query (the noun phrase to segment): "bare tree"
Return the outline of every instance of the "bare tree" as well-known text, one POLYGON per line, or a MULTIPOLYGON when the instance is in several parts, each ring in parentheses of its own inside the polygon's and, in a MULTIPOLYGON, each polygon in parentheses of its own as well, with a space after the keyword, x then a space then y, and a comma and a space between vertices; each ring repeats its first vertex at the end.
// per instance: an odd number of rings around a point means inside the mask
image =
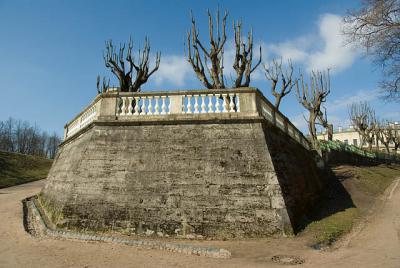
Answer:
POLYGON ((98 94, 105 92, 107 92, 110 84, 110 79, 107 80, 106 77, 103 77, 102 82, 101 84, 101 79, 99 75, 98 74, 97 79, 96 86, 98 90, 98 94))
MULTIPOLYGON (((125 56, 125 44, 120 44, 118 53, 111 40, 106 42, 106 50, 103 56, 106 67, 110 69, 113 74, 118 78, 121 92, 139 92, 142 85, 146 83, 151 75, 158 70, 160 63, 161 55, 160 51, 156 53, 156 61, 155 66, 151 71, 149 66, 150 48, 150 44, 147 38, 145 38, 145 44, 142 52, 139 49, 139 58, 136 63, 134 57, 132 54, 133 44, 130 38, 125 56), (125 68, 126 63, 129 67, 125 68), (132 73, 135 72, 135 75, 132 73)), ((98 77, 98 91, 100 91, 100 82, 98 77)), ((103 79, 103 86, 107 85, 103 79)))
POLYGON ((367 142, 369 146, 369 150, 372 150, 372 144, 374 140, 376 133, 377 125, 375 113, 374 109, 366 102, 360 102, 358 103, 352 103, 349 108, 349 114, 350 120, 355 128, 359 134, 361 138, 360 147, 366 142, 367 142))
POLYGON ((329 123, 327 115, 327 111, 325 106, 324 108, 324 112, 320 111, 318 115, 318 120, 320 125, 324 128, 325 128, 326 132, 327 132, 328 140, 331 141, 333 140, 333 125, 329 123))
POLYGON ((3 122, 2 125, 3 125, 0 140, 0 150, 8 151, 11 152, 15 152, 16 148, 15 139, 14 133, 15 121, 11 116, 8 120, 3 122))
POLYGON ((383 120, 379 121, 377 120, 376 126, 376 130, 375 134, 376 134, 379 141, 384 145, 387 152, 387 153, 391 153, 390 152, 389 144, 393 141, 393 130, 391 125, 387 121, 383 120))
POLYGON ((319 150, 319 146, 316 133, 316 122, 320 116, 321 112, 321 106, 325 101, 330 92, 330 83, 329 72, 312 71, 310 79, 310 86, 305 82, 302 74, 296 84, 296 93, 298 100, 303 107, 308 110, 309 114, 308 123, 308 127, 311 138, 311 141, 314 149, 319 150))
POLYGON ((216 16, 216 33, 214 33, 214 23, 210 12, 208 9, 210 47, 209 52, 199 39, 199 34, 193 14, 191 14, 192 27, 187 34, 187 58, 197 76, 206 88, 211 89, 218 89, 225 88, 225 85, 223 69, 223 55, 224 51, 223 49, 226 42, 226 22, 228 14, 226 11, 222 19, 222 25, 221 27, 220 12, 218 8, 216 16), (208 60, 210 63, 211 67, 208 67, 208 60), (206 74, 208 71, 209 77, 206 74))
MULTIPOLYGON (((226 88, 224 73, 224 47, 227 39, 226 32, 226 23, 228 15, 226 10, 221 20, 220 12, 218 8, 216 15, 215 22, 216 30, 214 30, 214 21, 209 9, 208 11, 209 33, 209 40, 210 46, 208 50, 199 39, 199 31, 196 26, 196 21, 191 13, 191 18, 192 26, 187 35, 187 43, 186 48, 187 60, 191 65, 201 83, 208 89, 221 89, 226 88)), ((256 64, 252 67, 253 55, 253 35, 251 30, 247 37, 247 43, 243 40, 242 33, 242 23, 238 22, 233 25, 235 36, 235 56, 233 66, 237 76, 234 80, 233 87, 245 87, 249 86, 251 78, 251 73, 261 64, 261 45, 260 48, 260 58, 256 64)))
POLYGON ((61 140, 59 136, 54 132, 51 136, 49 136, 47 144, 47 154, 50 159, 54 159, 55 156, 58 148, 58 146, 61 142, 61 140))
POLYGON ((392 141, 394 145, 394 153, 397 154, 397 151, 400 145, 400 130, 398 125, 396 124, 395 123, 392 129, 392 141))
POLYGON ((359 45, 366 50, 367 55, 370 55, 378 66, 382 67, 383 75, 381 86, 387 97, 391 97, 400 98, 400 0, 364 0, 362 7, 358 10, 350 11, 344 19, 345 25, 343 31, 347 37, 349 42, 359 45))
POLYGON ((39 127, 36 124, 32 126, 27 122, 10 118, 6 121, 0 121, 0 150, 40 156, 53 158, 61 140, 55 132, 51 137, 45 131, 41 131, 39 127))
POLYGON ((293 66, 291 60, 289 59, 286 67, 282 67, 282 58, 278 62, 275 58, 269 66, 264 65, 265 75, 266 79, 271 81, 271 92, 275 99, 275 106, 278 111, 282 98, 289 94, 296 83, 298 79, 296 78, 293 79, 293 66), (280 88, 278 91, 277 88, 278 84, 280 84, 280 88))
POLYGON ((246 44, 243 40, 242 35, 242 24, 243 23, 239 22, 234 23, 235 41, 235 57, 233 67, 236 72, 236 78, 234 84, 234 88, 244 87, 248 87, 250 83, 250 79, 251 73, 255 71, 257 67, 261 64, 262 57, 262 53, 261 46, 259 48, 259 59, 256 64, 252 67, 253 51, 253 35, 252 30, 248 32, 247 41, 247 49, 246 44))

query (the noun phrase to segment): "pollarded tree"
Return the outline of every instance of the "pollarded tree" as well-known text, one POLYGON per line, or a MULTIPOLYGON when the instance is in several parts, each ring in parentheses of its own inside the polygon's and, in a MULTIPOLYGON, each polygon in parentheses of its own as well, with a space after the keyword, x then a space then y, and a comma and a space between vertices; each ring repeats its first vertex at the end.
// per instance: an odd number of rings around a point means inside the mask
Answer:
POLYGON ((250 80, 251 75, 261 63, 262 54, 261 45, 259 48, 259 59, 256 64, 252 67, 253 53, 253 35, 252 30, 248 32, 247 39, 247 48, 242 36, 242 32, 241 28, 243 23, 239 22, 234 23, 235 43, 235 57, 233 67, 236 73, 236 77, 233 87, 237 88, 244 87, 249 87, 251 78, 250 80))
POLYGON ((349 12, 344 19, 344 33, 348 38, 348 42, 356 44, 365 49, 367 55, 370 55, 378 66, 383 68, 383 77, 381 85, 387 97, 393 97, 400 98, 400 0, 364 0, 360 9, 349 12))
POLYGON ((352 103, 349 108, 349 114, 350 120, 352 124, 359 134, 361 138, 360 147, 366 142, 367 142, 369 146, 369 150, 372 150, 372 146, 374 139, 376 135, 377 127, 377 122, 374 109, 366 102, 360 102, 358 103, 352 103))
POLYGON ((385 120, 382 120, 378 121, 377 119, 376 130, 377 128, 376 134, 379 141, 384 145, 387 152, 388 153, 390 153, 389 143, 393 142, 394 134, 394 130, 392 126, 389 122, 385 120))
POLYGON ((308 125, 309 132, 313 148, 318 151, 320 149, 317 138, 316 129, 316 124, 319 119, 321 115, 321 106, 325 101, 330 92, 330 85, 329 70, 327 73, 318 71, 316 72, 312 71, 310 79, 310 86, 305 82, 302 74, 296 84, 296 92, 297 98, 299 102, 309 113, 309 117, 307 121, 308 125))
POLYGON ((282 100, 282 98, 289 94, 297 82, 298 78, 293 78, 293 66, 291 60, 289 59, 286 67, 282 67, 282 59, 278 61, 274 59, 269 66, 264 65, 265 76, 267 80, 271 80, 271 92, 275 99, 275 107, 278 111, 282 100), (277 87, 279 84, 281 88, 277 89, 277 87))
POLYGON ((228 15, 226 11, 222 19, 222 27, 221 24, 219 9, 217 12, 216 23, 216 33, 214 33, 214 26, 213 19, 209 10, 208 9, 209 27, 210 48, 208 51, 199 39, 199 33, 192 13, 191 16, 192 26, 187 35, 187 58, 198 78, 207 89, 216 89, 225 88, 225 85, 223 69, 223 60, 224 46, 227 40, 226 33, 226 21, 228 15), (211 68, 208 67, 208 61, 210 61, 211 68), (206 74, 208 71, 209 77, 206 74))
POLYGON ((332 141, 333 139, 333 124, 329 123, 327 115, 327 110, 325 106, 324 108, 324 112, 320 111, 320 112, 318 115, 318 120, 320 125, 326 130, 327 134, 328 137, 327 137, 329 141, 332 141))
MULTIPOLYGON (((199 31, 196 26, 196 22, 192 14, 191 18, 192 26, 187 35, 187 42, 186 46, 187 60, 191 65, 201 83, 208 89, 221 89, 226 88, 224 73, 224 48, 227 39, 226 32, 226 23, 228 15, 226 11, 221 21, 220 11, 218 9, 215 20, 216 26, 216 31, 214 28, 214 21, 210 11, 208 11, 209 31, 209 39, 210 47, 207 49, 205 45, 199 40, 199 31)), ((236 77, 234 81, 233 87, 249 87, 251 74, 261 64, 261 46, 260 49, 260 60, 252 67, 253 53, 253 35, 251 30, 247 37, 247 43, 243 40, 241 28, 242 26, 241 22, 234 23, 235 41, 235 57, 233 60, 233 68, 236 73, 236 77)))
MULTIPOLYGON (((103 55, 105 66, 110 69, 113 74, 118 78, 120 91, 125 92, 138 92, 141 90, 141 86, 147 82, 150 76, 158 70, 160 63, 161 55, 160 51, 156 53, 155 66, 151 71, 149 62, 150 52, 150 43, 146 37, 143 51, 139 50, 138 61, 136 62, 132 54, 133 44, 131 39, 129 40, 127 50, 125 44, 120 44, 118 51, 117 52, 111 40, 106 42, 106 49, 103 55)), ((100 88, 100 78, 98 75, 97 82, 98 93, 107 89, 109 84, 103 78, 103 84, 100 88)))
POLYGON ((397 153, 397 151, 400 145, 400 130, 398 125, 396 124, 394 124, 392 130, 392 141, 394 145, 394 151, 396 155, 397 153))
POLYGON ((106 80, 108 79, 105 77, 103 77, 102 82, 101 84, 101 79, 99 75, 98 74, 97 79, 96 85, 98 92, 98 94, 105 92, 109 89, 110 81, 110 79, 106 80))

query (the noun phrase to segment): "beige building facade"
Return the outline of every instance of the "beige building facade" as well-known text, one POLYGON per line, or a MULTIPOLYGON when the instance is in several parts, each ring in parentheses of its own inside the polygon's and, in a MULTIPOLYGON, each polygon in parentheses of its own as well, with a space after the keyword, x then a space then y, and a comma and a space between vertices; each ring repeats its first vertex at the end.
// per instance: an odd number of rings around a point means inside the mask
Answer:
MULTIPOLYGON (((353 145, 359 147, 362 141, 362 139, 360 135, 355 129, 353 126, 351 126, 347 128, 338 127, 338 128, 333 134, 333 140, 336 141, 340 141, 346 144, 353 145)), ((375 150, 385 151, 385 146, 375 137, 374 142, 373 140, 372 148, 375 150)), ((328 135, 326 131, 323 131, 317 134, 317 138, 320 140, 328 140, 328 135)), ((398 122, 394 122, 390 124, 393 125, 391 126, 400 131, 400 125, 398 122)), ((390 150, 394 150, 394 143, 390 142, 389 146, 390 150)), ((364 148, 368 148, 368 143, 364 142, 362 146, 364 148)))

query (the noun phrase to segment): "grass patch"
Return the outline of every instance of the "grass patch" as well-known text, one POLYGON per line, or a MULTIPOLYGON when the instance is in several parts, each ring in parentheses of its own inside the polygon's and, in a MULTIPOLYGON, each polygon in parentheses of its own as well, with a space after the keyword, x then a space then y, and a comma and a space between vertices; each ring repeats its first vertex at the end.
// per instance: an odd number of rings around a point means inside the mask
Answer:
POLYGON ((315 212, 314 220, 304 229, 303 234, 311 236, 311 243, 317 247, 329 246, 343 235, 349 232, 357 221, 363 218, 371 206, 377 199, 397 177, 400 177, 400 165, 357 166, 352 166, 345 165, 332 168, 332 182, 336 181, 339 187, 330 185, 325 187, 323 199, 319 201, 319 205, 315 212), (344 202, 346 195, 349 200, 344 202), (344 191, 339 192, 341 186, 344 191), (346 186, 351 188, 345 190, 346 186), (357 206, 352 203, 356 201, 357 206))
POLYGON ((354 178, 356 183, 360 188, 364 192, 371 195, 376 196, 382 194, 385 190, 393 181, 396 177, 400 177, 400 165, 379 165, 377 166, 364 167, 352 166, 342 166, 338 168, 333 169, 335 173, 341 173, 345 172, 349 174, 354 178))
POLYGON ((46 158, 15 153, 6 152, 0 151, 0 188, 8 187, 17 185, 37 180, 46 178, 53 161, 46 158))
POLYGON ((353 225, 359 217, 359 212, 357 208, 349 208, 344 211, 338 212, 332 215, 318 221, 313 222, 307 226, 306 232, 313 233, 313 244, 321 246, 326 246, 331 244, 337 240, 341 235, 348 233, 352 229, 353 225))

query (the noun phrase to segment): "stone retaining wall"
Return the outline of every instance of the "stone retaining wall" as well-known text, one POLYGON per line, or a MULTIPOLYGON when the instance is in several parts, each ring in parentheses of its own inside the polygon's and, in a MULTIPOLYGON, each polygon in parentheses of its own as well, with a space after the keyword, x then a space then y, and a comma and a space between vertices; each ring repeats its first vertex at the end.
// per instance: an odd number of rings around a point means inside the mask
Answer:
POLYGON ((260 119, 230 120, 198 123, 194 122, 137 124, 133 126, 123 122, 110 123, 97 121, 90 129, 60 147, 44 188, 41 193, 41 197, 54 222, 58 227, 97 230, 115 230, 143 235, 159 236, 231 238, 242 237, 258 237, 284 232, 290 234, 318 196, 320 186, 314 162, 310 153, 280 130, 260 119))
POLYGON ((207 247, 200 247, 187 244, 169 243, 159 242, 161 241, 140 240, 97 234, 63 230, 50 228, 48 225, 44 215, 42 215, 42 209, 36 201, 36 197, 32 197, 24 200, 24 219, 29 219, 29 226, 25 226, 29 232, 36 236, 39 234, 58 239, 71 239, 83 241, 102 242, 110 242, 145 248, 148 249, 153 249, 164 250, 172 252, 216 258, 231 258, 231 253, 227 250, 219 248, 207 247))

